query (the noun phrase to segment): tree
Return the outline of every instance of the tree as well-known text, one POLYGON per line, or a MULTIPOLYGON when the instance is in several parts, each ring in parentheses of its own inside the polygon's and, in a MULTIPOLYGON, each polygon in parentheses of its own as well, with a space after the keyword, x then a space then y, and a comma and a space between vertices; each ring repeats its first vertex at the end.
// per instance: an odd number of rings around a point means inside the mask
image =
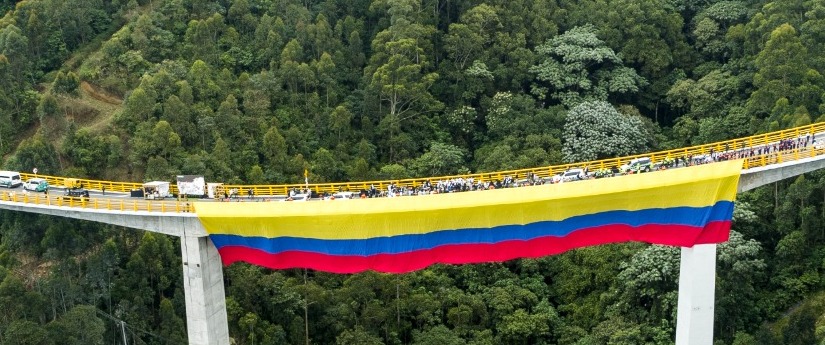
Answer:
POLYGON ((531 313, 524 309, 517 309, 512 314, 504 316, 501 322, 497 326, 498 334, 503 343, 515 344, 519 343, 524 344, 529 344, 542 343, 541 339, 546 339, 550 331, 551 319, 557 316, 554 310, 547 301, 542 301, 536 306, 537 312, 531 313))
POLYGON ((346 138, 351 130, 351 121, 353 116, 351 112, 343 105, 339 105, 334 109, 330 115, 330 119, 329 123, 330 129, 336 135, 338 142, 341 142, 342 138, 346 138))
POLYGON ((618 275, 619 287, 618 300, 616 305, 629 320, 641 323, 657 323, 661 320, 672 318, 676 308, 678 291, 676 282, 679 275, 679 248, 653 245, 638 252, 627 262, 621 265, 621 271, 618 275))
POLYGON ((445 38, 445 48, 452 58, 456 68, 463 71, 468 64, 482 54, 484 47, 492 42, 494 33, 503 28, 495 8, 486 4, 481 4, 470 9, 461 16, 459 23, 450 24, 449 29, 449 33, 445 38))
POLYGON ((804 307, 791 314, 787 325, 782 334, 783 344, 794 345, 815 344, 817 340, 815 333, 816 321, 819 315, 814 312, 810 307, 804 307))
POLYGON ((356 326, 354 329, 346 330, 339 334, 336 338, 335 345, 382 345, 384 344, 379 337, 376 336, 367 332, 360 326, 356 326))
POLYGON ((655 83, 655 78, 663 77, 671 67, 680 67, 689 62, 690 48, 683 33, 685 20, 675 9, 670 0, 654 0, 642 2, 631 0, 613 0, 607 2, 608 9, 604 15, 603 21, 592 21, 600 24, 601 34, 610 47, 614 47, 627 63, 636 66, 643 76, 655 83))
POLYGON ((78 92, 77 90, 80 84, 80 81, 78 75, 71 71, 65 74, 61 71, 58 71, 53 84, 53 88, 54 92, 59 93, 68 94, 73 96, 77 96, 78 92))
POLYGON ((95 306, 85 305, 77 305, 71 309, 57 320, 48 325, 52 339, 60 339, 60 344, 75 345, 84 345, 88 344, 95 345, 103 345, 105 329, 103 321, 97 317, 97 312, 95 306))
POLYGON ((318 175, 324 181, 343 181, 344 173, 343 165, 339 158, 335 157, 330 151, 320 147, 313 156, 312 163, 312 167, 313 175, 318 175))
MULTIPOLYGON (((38 105, 37 110, 38 116, 41 124, 45 123, 49 120, 56 118, 61 118, 57 115, 61 115, 59 105, 57 99, 54 95, 48 94, 42 97, 38 105)), ((44 128, 44 132, 46 132, 50 134, 48 129, 44 128)), ((59 119, 57 122, 60 123, 59 119)))
POLYGON ((1 339, 5 339, 4 344, 13 345, 49 345, 54 343, 46 331, 45 328, 31 321, 25 320, 19 320, 11 323, 5 331, 1 339))
POLYGON ((266 182, 263 170, 259 165, 254 165, 247 173, 246 181, 251 184, 263 184, 266 182))
POLYGON ((134 130, 138 122, 152 119, 155 115, 156 102, 154 92, 145 90, 142 88, 137 88, 132 91, 126 100, 122 111, 117 117, 118 122, 125 128, 130 130, 134 130))
POLYGON ((210 158, 211 167, 217 179, 222 180, 229 180, 234 176, 231 166, 232 162, 231 157, 231 152, 229 147, 225 140, 220 137, 218 137, 213 148, 210 158))
POLYGON ((182 144, 187 147, 196 144, 198 137, 197 128, 192 117, 192 110, 176 95, 170 95, 166 101, 162 104, 163 112, 159 119, 168 122, 174 131, 180 135, 182 144))
POLYGON ((152 143, 155 148, 155 152, 167 160, 171 161, 176 158, 182 153, 181 140, 179 135, 175 132, 167 121, 159 120, 155 125, 152 131, 152 143))
POLYGON ((499 92, 482 105, 488 110, 484 118, 490 140, 498 140, 506 137, 525 138, 531 134, 558 134, 553 127, 546 124, 561 125, 556 116, 559 108, 552 108, 545 110, 538 109, 533 98, 526 95, 507 92, 499 92))
POLYGON ((694 28, 691 34, 695 37, 696 43, 696 47, 703 53, 710 57, 719 57, 730 54, 728 42, 727 43, 724 36, 729 27, 738 23, 747 18, 748 14, 748 9, 747 4, 742 1, 720 1, 710 5, 699 13, 694 18, 694 28))
POLYGON ((335 89, 336 83, 334 72, 337 69, 331 55, 324 51, 318 61, 314 65, 318 80, 320 85, 324 87, 325 108, 330 108, 330 103, 335 100, 336 93, 335 89))
POLYGON ((96 136, 88 130, 84 128, 66 137, 63 147, 64 154, 72 161, 76 167, 82 168, 85 172, 94 176, 101 176, 108 162, 109 148, 105 137, 96 136))
POLYGON ((561 35, 549 40, 544 44, 536 47, 536 52, 541 60, 539 64, 531 67, 530 72, 535 74, 538 82, 532 86, 532 93, 542 100, 556 99, 569 108, 586 101, 606 101, 613 94, 631 94, 639 91, 639 87, 647 83, 632 68, 624 67, 621 58, 601 40, 597 36, 595 27, 588 25, 574 28, 561 35))
POLYGON ((239 146, 244 135, 241 120, 243 113, 239 110, 237 100, 231 93, 220 105, 215 113, 215 124, 219 131, 221 136, 227 140, 235 147, 239 146))
POLYGON ((35 135, 34 137, 28 138, 23 140, 18 147, 17 151, 9 163, 10 166, 21 171, 29 171, 33 168, 38 168, 42 174, 57 174, 59 170, 59 163, 57 160, 57 152, 53 145, 48 142, 42 135, 35 135))
POLYGON ((9 66, 8 72, 7 76, 13 78, 10 80, 19 85, 27 85, 29 81, 25 79, 31 71, 32 62, 28 59, 27 52, 29 44, 28 38, 23 34, 22 30, 14 25, 9 25, 0 29, 0 54, 4 55, 9 66))
POLYGON ((730 72, 718 69, 709 72, 697 81, 690 79, 682 79, 674 83, 667 92, 667 101, 673 107, 687 110, 685 115, 698 119, 713 116, 722 117, 725 109, 729 108, 731 103, 738 100, 738 95, 741 94, 742 83, 741 79, 730 72))
POLYGON ((179 343, 186 343, 186 331, 183 319, 177 315, 176 315, 172 301, 166 298, 162 298, 160 304, 159 320, 160 330, 160 336, 168 342, 179 343))
POLYGON ((609 103, 601 101, 585 102, 571 109, 567 114, 564 128, 562 154, 567 162, 588 161, 643 152, 651 140, 650 134, 646 132, 640 118, 621 114, 609 103))
MULTIPOLYGON (((764 116, 768 114, 780 98, 788 98, 791 102, 791 109, 797 104, 794 89, 799 86, 807 69, 806 61, 808 52, 798 36, 795 28, 788 24, 783 24, 772 31, 764 49, 756 57, 756 66, 759 70, 754 76, 753 82, 756 89, 748 100, 748 109, 751 113, 764 116)), ((773 116, 774 119, 787 114, 787 111, 773 116)))
MULTIPOLYGON (((715 334, 724 339, 733 339, 741 331, 754 331, 754 325, 759 325, 760 303, 757 287, 763 285, 767 266, 763 258, 762 246, 755 240, 745 238, 739 231, 732 230, 728 241, 718 246, 717 267, 717 289, 715 313, 715 334)), ((756 221, 755 216, 743 217, 740 210, 739 217, 735 217, 736 227, 747 223, 756 221)))
POLYGON ((453 331, 442 325, 439 325, 424 331, 420 332, 417 331, 413 333, 413 345, 465 345, 466 341, 461 338, 453 331))
POLYGON ((424 70, 426 61, 423 55, 425 51, 416 45, 416 39, 407 38, 383 43, 374 41, 374 48, 380 51, 370 64, 377 67, 368 68, 368 71, 374 71, 370 75, 371 85, 378 93, 388 108, 389 115, 400 121, 414 116, 437 101, 432 96, 428 90, 438 77, 437 73, 428 73, 424 70))
POLYGON ((287 154, 287 147, 286 142, 277 127, 270 127, 268 131, 265 134, 263 139, 262 152, 265 158, 269 163, 270 169, 279 169, 286 163, 288 155, 287 154))
POLYGON ((467 170, 462 166, 466 153, 462 149, 453 145, 437 142, 433 142, 429 150, 412 162, 411 167, 415 176, 440 176, 460 173, 467 170))
MULTIPOLYGON (((407 138, 402 132, 402 125, 409 120, 439 108, 442 104, 431 94, 430 89, 440 75, 432 70, 429 57, 432 53, 427 50, 430 38, 435 28, 417 22, 413 12, 414 0, 389 1, 391 17, 391 27, 378 33, 372 43, 373 55, 368 66, 365 68, 364 75, 369 81, 370 90, 378 97, 386 109, 379 120, 379 131, 381 131, 389 149, 388 157, 390 161, 405 158, 401 154, 405 149, 407 138)), ((417 119, 418 122, 426 119, 417 119)))

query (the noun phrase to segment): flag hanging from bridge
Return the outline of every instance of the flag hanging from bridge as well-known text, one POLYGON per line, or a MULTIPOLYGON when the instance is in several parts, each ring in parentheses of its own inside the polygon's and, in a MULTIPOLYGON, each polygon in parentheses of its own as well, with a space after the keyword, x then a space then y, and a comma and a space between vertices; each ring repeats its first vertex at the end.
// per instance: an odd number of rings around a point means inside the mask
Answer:
POLYGON ((533 258, 558 254, 575 248, 632 241, 687 247, 697 244, 718 243, 727 241, 742 162, 738 160, 650 173, 558 184, 422 196, 305 202, 197 202, 195 210, 226 265, 239 261, 275 269, 304 268, 340 273, 350 273, 368 270, 397 273, 419 270, 436 263, 457 264, 496 262, 519 258, 533 258))

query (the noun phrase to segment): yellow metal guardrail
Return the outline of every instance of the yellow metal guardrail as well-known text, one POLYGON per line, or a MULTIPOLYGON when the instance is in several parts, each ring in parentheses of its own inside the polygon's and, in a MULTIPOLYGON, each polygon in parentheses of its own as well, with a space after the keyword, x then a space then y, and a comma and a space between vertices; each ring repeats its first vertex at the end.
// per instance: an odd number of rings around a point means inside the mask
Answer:
POLYGON ((223 185, 226 190, 237 189, 239 196, 246 196, 249 189, 252 189, 255 195, 286 195, 292 189, 302 190, 308 188, 319 193, 334 193, 340 191, 357 191, 375 186, 378 190, 385 190, 390 184, 401 187, 421 187, 426 181, 434 182, 459 178, 472 178, 476 181, 489 182, 502 180, 508 176, 516 180, 523 179, 533 176, 546 179, 574 168, 587 168, 591 171, 618 168, 636 158, 649 157, 652 163, 661 163, 667 159, 695 157, 721 152, 740 151, 745 149, 755 148, 754 155, 744 161, 743 168, 746 169, 814 156, 823 153, 815 149, 810 141, 808 146, 784 151, 783 155, 759 153, 757 148, 775 144, 783 140, 802 138, 804 140, 805 136, 825 132, 825 122, 737 139, 664 151, 578 163, 495 172, 406 179, 357 182, 274 185, 223 185))
MULTIPOLYGON (((714 153, 733 152, 744 152, 746 156, 742 167, 746 169, 810 157, 825 153, 823 149, 815 148, 811 141, 806 145, 784 150, 780 153, 776 152, 775 145, 784 140, 802 140, 817 133, 825 133, 825 122, 742 138, 658 152, 578 163, 513 170, 470 174, 404 179, 355 182, 272 185, 222 185, 225 190, 235 190, 239 196, 246 196, 251 189, 255 196, 287 195, 290 190, 308 188, 319 193, 332 193, 340 191, 357 191, 374 187, 384 191, 390 184, 401 187, 420 187, 428 181, 433 182, 461 178, 484 182, 500 181, 509 176, 516 180, 532 177, 547 179, 573 168, 587 168, 592 171, 618 168, 636 158, 649 157, 652 163, 661 163, 667 160, 696 158, 714 153), (768 146, 772 147, 770 151, 763 149, 768 146)), ((142 211, 183 212, 191 210, 187 202, 142 201, 133 200, 123 201, 101 199, 97 203, 94 198, 81 203, 66 202, 65 206, 109 209, 127 211, 142 211)), ((85 189, 125 192, 142 188, 143 183, 106 181, 79 179, 85 189)), ((2 200, 35 203, 55 202, 54 197, 27 199, 2 193, 2 200)), ((39 175, 20 173, 24 180, 35 177, 44 178, 53 186, 62 186, 66 177, 39 175)), ((177 194, 177 186, 170 184, 170 193, 177 194)))
POLYGON ((37 205, 56 206, 61 206, 125 212, 136 212, 140 211, 153 212, 173 212, 177 213, 188 212, 194 212, 193 204, 187 201, 157 201, 138 199, 118 199, 98 198, 72 197, 61 195, 14 191, 2 191, 0 194, 0 201, 25 203, 37 205))

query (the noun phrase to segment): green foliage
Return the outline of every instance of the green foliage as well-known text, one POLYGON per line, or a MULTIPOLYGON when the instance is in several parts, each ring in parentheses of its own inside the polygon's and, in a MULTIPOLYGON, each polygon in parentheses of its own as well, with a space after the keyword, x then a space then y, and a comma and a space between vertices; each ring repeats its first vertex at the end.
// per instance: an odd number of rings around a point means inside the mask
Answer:
POLYGON ((816 338, 814 333, 815 323, 818 316, 814 314, 812 310, 807 308, 803 308, 792 314, 786 327, 783 332, 783 344, 795 345, 810 344, 816 343, 816 338))
POLYGON ((53 92, 60 94, 67 94, 75 96, 79 95, 78 94, 78 87, 80 86, 80 82, 79 78, 77 74, 73 72, 69 72, 65 75, 62 71, 58 71, 53 84, 53 92))
POLYGON ((105 327, 103 322, 97 315, 95 307, 86 305, 77 305, 66 313, 59 319, 52 322, 47 326, 52 335, 52 339, 60 339, 60 343, 70 345, 78 345, 91 344, 100 345, 104 344, 104 337, 105 327))
POLYGON ((362 327, 356 327, 357 328, 350 330, 346 330, 339 335, 336 339, 335 344, 338 345, 380 345, 384 344, 379 337, 376 336, 364 331, 362 327))
MULTIPOLYGON (((587 0, 583 1, 520 0, 483 2, 341 1, 148 1, 31 0, 0 5, 0 127, 0 152, 8 169, 129 180, 170 180, 178 173, 205 175, 211 181, 241 183, 300 183, 307 168, 313 182, 385 179, 521 168, 639 153, 661 146, 682 147, 808 123, 824 117, 825 12, 818 1, 587 0), (123 100, 110 123, 104 115, 89 119, 73 111, 72 102, 87 102, 88 94, 78 88, 81 79, 123 100)), ((672 342, 675 279, 674 250, 630 244, 578 250, 552 258, 470 266, 439 266, 412 274, 392 276, 369 273, 347 276, 298 271, 271 272, 241 264, 226 269, 230 333, 237 344, 284 343, 396 344, 405 343, 666 344, 672 342)), ((126 322, 130 343, 185 343, 178 246, 173 240, 83 223, 5 212, 0 217, 0 264, 0 306, 0 343, 118 343, 120 319, 126 322)), ((811 317, 822 314, 816 309, 770 324, 823 285, 823 176, 815 174, 740 195, 730 241, 718 248, 716 342, 740 344, 821 343, 822 332, 811 335, 811 317)))
POLYGON ((30 171, 34 168, 38 168, 39 172, 43 174, 56 174, 59 170, 59 164, 57 160, 57 153, 54 147, 41 135, 36 136, 23 140, 18 147, 14 156, 9 160, 8 165, 12 168, 21 171, 30 171))
POLYGON ((639 91, 639 87, 647 83, 632 68, 624 67, 621 58, 601 40, 597 36, 595 27, 589 25, 574 28, 536 48, 537 55, 545 60, 530 68, 530 72, 535 73, 539 83, 533 86, 532 91, 540 100, 555 99, 570 108, 587 101, 605 101, 613 94, 631 94, 639 91))
POLYGON ((763 49, 756 58, 756 67, 760 69, 754 76, 753 85, 757 88, 748 101, 748 108, 753 114, 765 116, 769 114, 771 121, 779 121, 781 127, 789 127, 798 123, 800 117, 807 117, 810 122, 809 109, 817 109, 818 96, 813 104, 808 101, 807 93, 821 95, 825 81, 817 71, 808 71, 808 51, 799 37, 797 30, 789 24, 784 24, 776 28, 771 34, 763 49), (779 102, 787 102, 783 107, 779 102))
POLYGON ((430 147, 430 150, 425 153, 411 162, 411 169, 415 176, 439 176, 455 174, 467 170, 460 165, 464 162, 464 157, 466 154, 461 148, 448 144, 433 142, 430 147))
POLYGON ((567 162, 587 161, 619 156, 624 156, 645 151, 651 135, 646 132, 641 120, 637 117, 621 114, 609 103, 603 101, 584 102, 570 110, 567 115, 564 131, 562 152, 567 162))
POLYGON ((5 344, 14 345, 45 345, 54 344, 54 341, 48 337, 47 331, 42 327, 34 322, 22 320, 24 321, 16 321, 10 324, 8 328, 4 333, 4 338, 6 338, 5 344))

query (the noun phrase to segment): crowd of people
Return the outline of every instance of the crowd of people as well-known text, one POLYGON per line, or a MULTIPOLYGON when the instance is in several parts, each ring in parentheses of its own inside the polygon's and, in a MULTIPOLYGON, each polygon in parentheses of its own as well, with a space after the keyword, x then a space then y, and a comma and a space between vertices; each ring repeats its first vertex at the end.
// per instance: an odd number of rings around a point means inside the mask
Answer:
MULTIPOLYGON (((419 186, 409 186, 391 182, 382 189, 373 184, 367 188, 355 191, 347 191, 341 190, 337 193, 324 192, 320 193, 308 188, 304 189, 291 189, 286 197, 285 201, 317 199, 325 200, 365 198, 374 198, 427 195, 531 186, 566 182, 560 174, 549 177, 541 177, 532 173, 527 173, 526 177, 518 179, 512 176, 505 176, 500 179, 488 178, 484 180, 468 177, 458 177, 436 181, 426 180, 419 186)), ((686 155, 675 157, 667 157, 656 163, 651 163, 646 169, 624 166, 592 171, 587 167, 583 168, 583 173, 573 180, 581 180, 601 178, 705 164, 736 159, 752 159, 756 158, 777 159, 778 155, 798 149, 806 149, 817 144, 816 139, 810 135, 794 139, 787 139, 771 144, 732 150, 726 144, 723 150, 718 152, 711 149, 708 154, 686 155)), ((268 198, 259 198, 258 201, 266 201, 268 198)))

